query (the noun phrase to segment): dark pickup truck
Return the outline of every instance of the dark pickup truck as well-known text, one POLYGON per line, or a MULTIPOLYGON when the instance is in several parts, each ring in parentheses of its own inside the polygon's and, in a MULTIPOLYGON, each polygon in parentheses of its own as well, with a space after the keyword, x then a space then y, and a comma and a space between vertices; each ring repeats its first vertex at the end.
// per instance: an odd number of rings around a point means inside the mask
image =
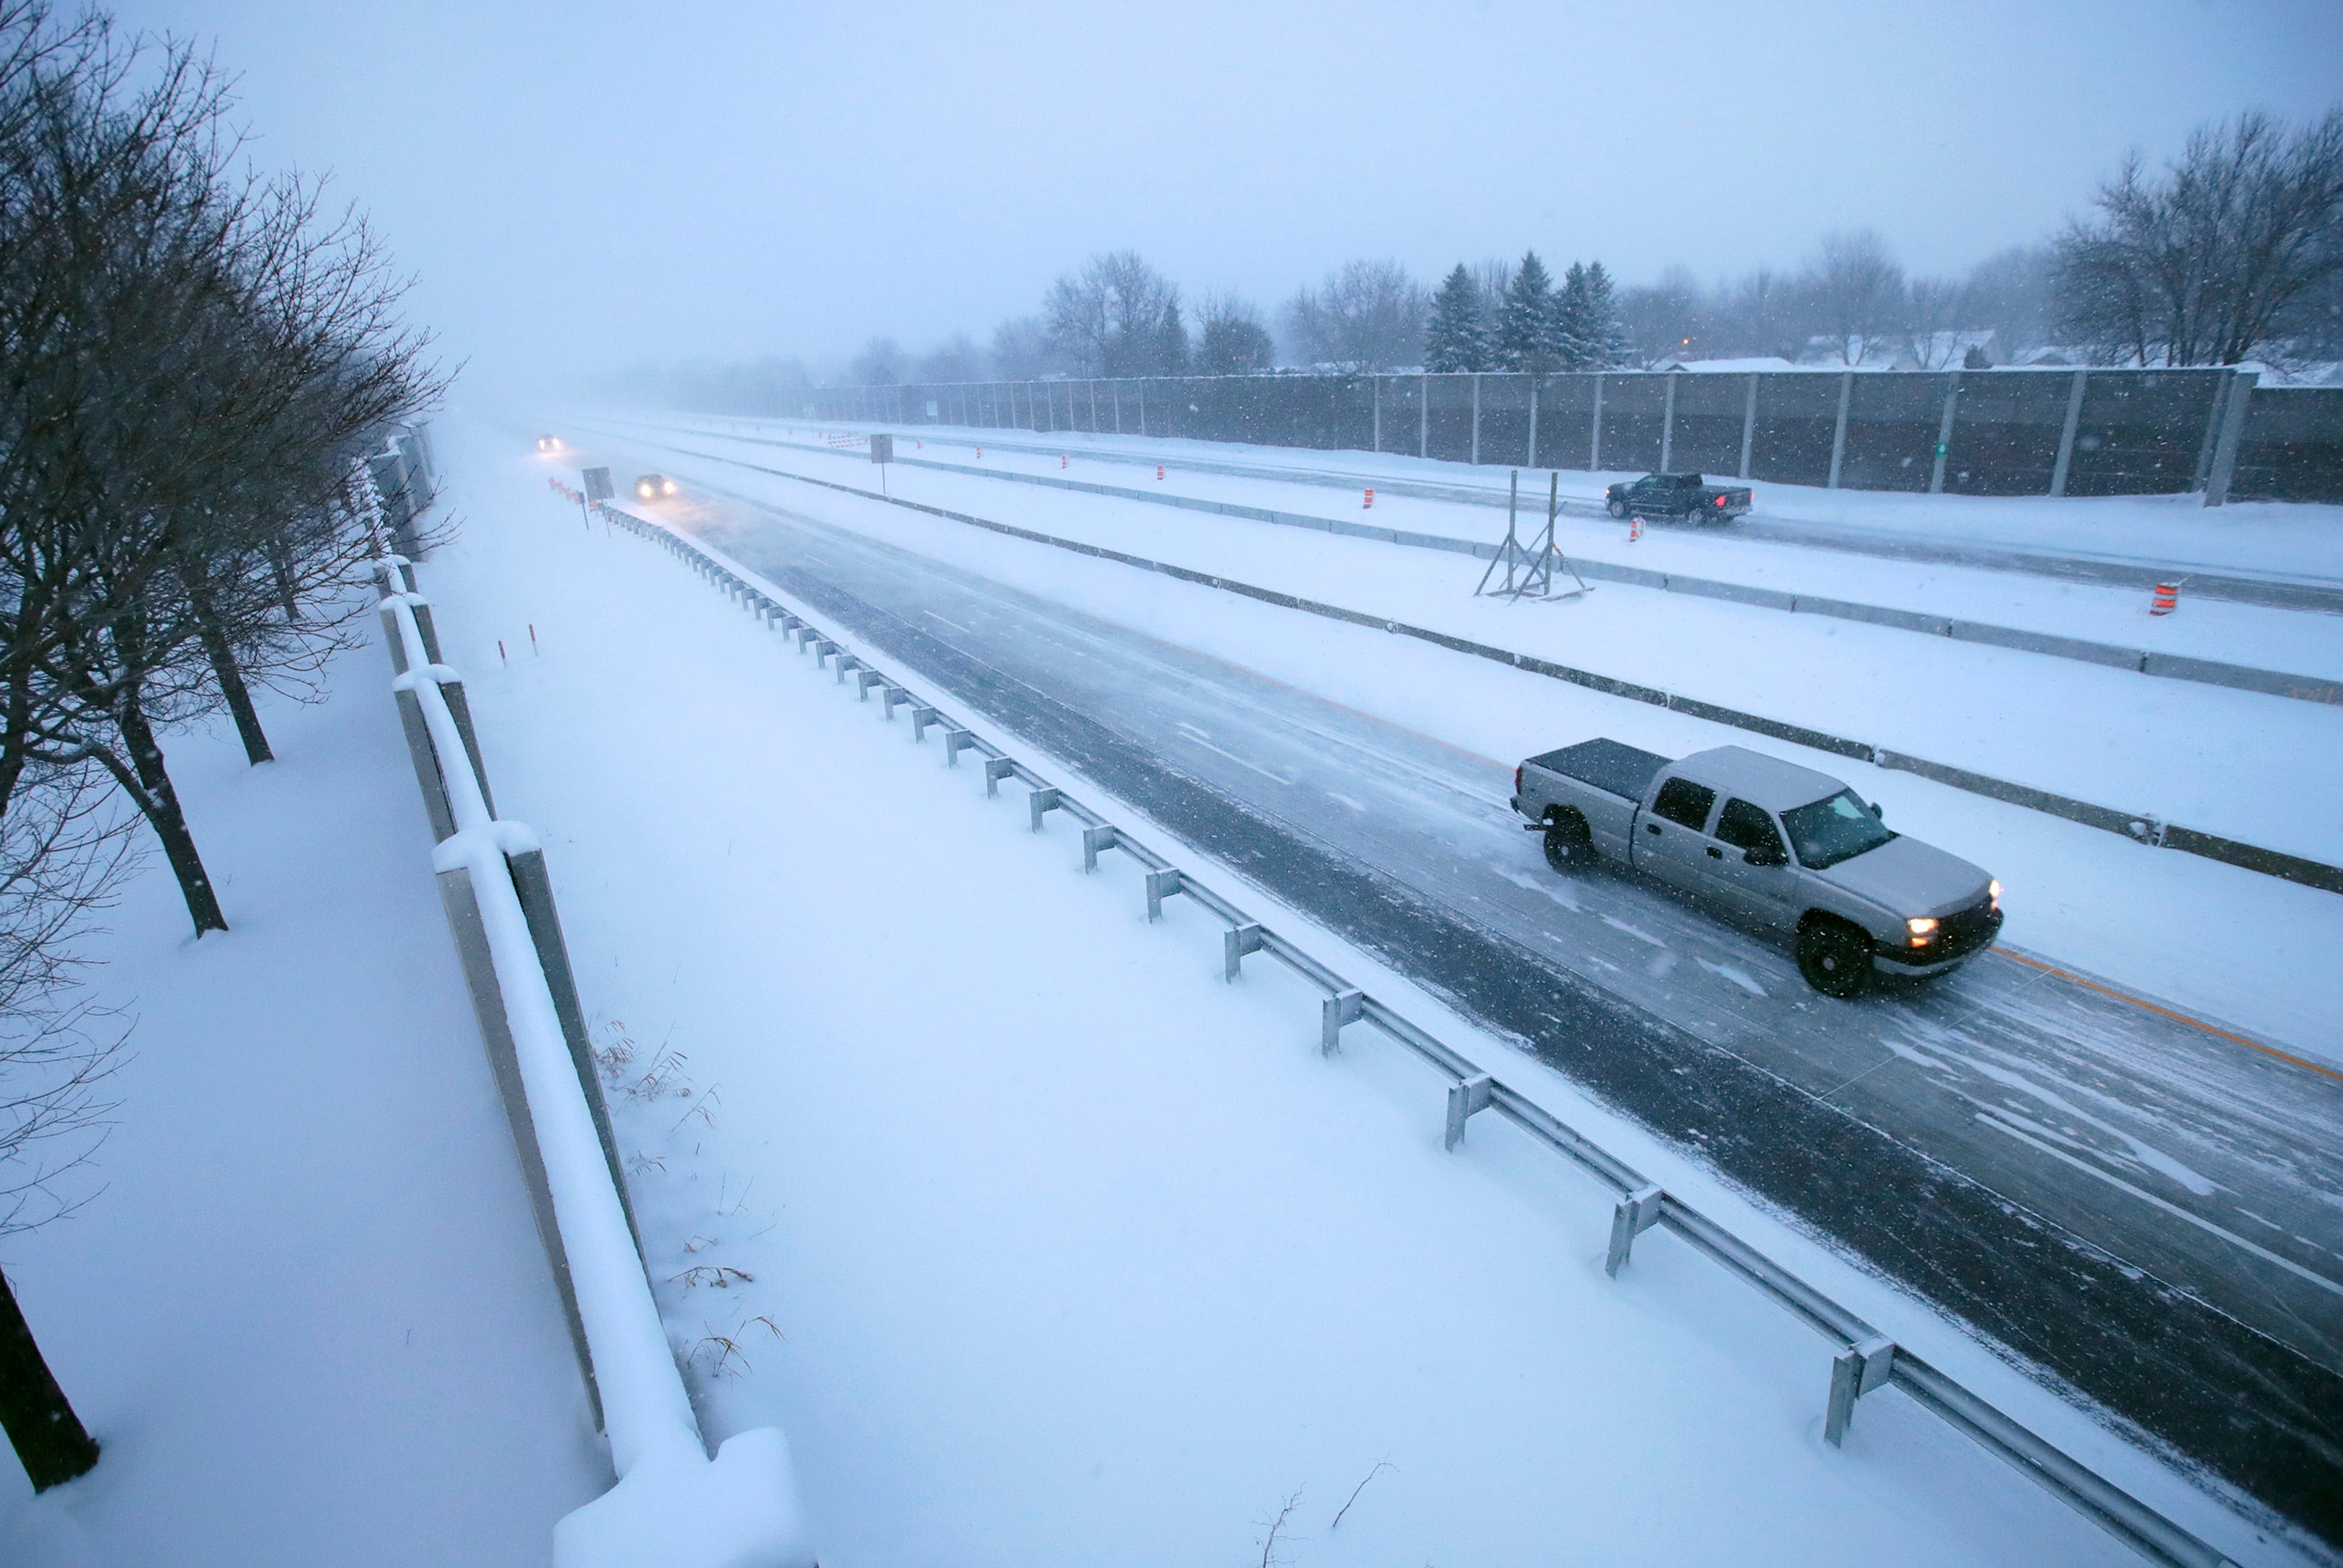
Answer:
POLYGON ((1718 747, 1675 760, 1607 739, 1594 739, 1525 759, 1516 772, 1513 806, 1544 839, 1547 859, 1564 871, 1605 860, 1631 868, 1740 921, 1790 935, 1802 976, 1817 990, 1837 998, 1856 995, 1878 974, 1928 978, 1948 972, 1993 942, 2002 924, 2000 884, 1974 864, 1885 828, 1881 811, 1835 778, 1737 746, 1718 747))
POLYGON ((1614 518, 1625 518, 1632 514, 1686 519, 1699 523, 1724 523, 1748 512, 1753 503, 1750 488, 1708 486, 1699 473, 1668 474, 1654 473, 1634 481, 1610 485, 1606 490, 1606 508, 1614 518))

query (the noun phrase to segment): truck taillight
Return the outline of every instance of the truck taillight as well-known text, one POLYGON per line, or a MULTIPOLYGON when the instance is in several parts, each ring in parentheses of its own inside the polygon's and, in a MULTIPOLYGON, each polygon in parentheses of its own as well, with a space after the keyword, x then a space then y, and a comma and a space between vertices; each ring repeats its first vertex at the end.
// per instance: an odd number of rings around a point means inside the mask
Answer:
POLYGON ((1720 494, 1715 499, 1715 505, 1720 508, 1725 507, 1727 503, 1727 498, 1720 494))
POLYGON ((1518 798, 1522 789, 1523 768, 1517 765, 1513 774, 1513 795, 1518 798))

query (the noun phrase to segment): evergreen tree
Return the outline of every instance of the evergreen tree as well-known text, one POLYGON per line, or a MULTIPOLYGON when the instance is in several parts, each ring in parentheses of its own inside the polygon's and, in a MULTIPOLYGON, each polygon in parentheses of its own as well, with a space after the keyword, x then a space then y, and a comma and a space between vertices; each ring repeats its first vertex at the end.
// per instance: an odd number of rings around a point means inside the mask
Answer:
POLYGON ((1628 363, 1630 356, 1626 337, 1620 325, 1614 297, 1614 286, 1607 272, 1599 260, 1587 265, 1585 334, 1590 354, 1585 368, 1604 370, 1628 363))
POLYGON ((1483 318, 1480 289, 1461 261, 1435 295, 1424 349, 1425 369, 1437 373, 1470 372, 1483 368, 1489 357, 1488 336, 1483 318))
POLYGON ((1556 357, 1561 369, 1580 372, 1594 367, 1594 340, 1590 331, 1590 307, 1587 268, 1575 261, 1566 270, 1564 286, 1556 297, 1554 315, 1554 339, 1556 357))
POLYGON ((1165 306, 1153 336, 1151 373, 1165 376, 1185 376, 1190 368, 1190 345, 1175 290, 1165 306))
POLYGON ((1557 367, 1554 324, 1555 301, 1547 272, 1533 249, 1527 253, 1515 273, 1504 304, 1497 342, 1497 359, 1506 370, 1546 373, 1557 367))

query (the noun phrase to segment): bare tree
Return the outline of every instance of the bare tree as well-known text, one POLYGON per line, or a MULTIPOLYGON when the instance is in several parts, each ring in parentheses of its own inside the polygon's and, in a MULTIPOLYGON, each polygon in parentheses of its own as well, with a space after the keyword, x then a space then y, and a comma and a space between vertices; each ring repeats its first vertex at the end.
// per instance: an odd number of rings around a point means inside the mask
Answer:
POLYGON ((1915 278, 1907 285, 1902 334, 1907 358, 1913 367, 1928 370, 1945 369, 1961 360, 1963 353, 1956 336, 1961 329, 1975 324, 1966 319, 1970 297, 1965 281, 1942 278, 1915 278))
POLYGON ((1303 288, 1284 307, 1282 323, 1302 363, 1332 367, 1355 373, 1371 374, 1420 364, 1430 305, 1428 292, 1396 261, 1353 260, 1331 274, 1318 289, 1303 288))
POLYGON ((1041 317, 1030 316, 1011 318, 1001 323, 993 332, 990 351, 995 375, 1006 380, 1035 380, 1066 368, 1066 364, 1046 322, 1041 317))
POLYGON ((924 384, 965 383, 985 379, 985 356, 967 333, 961 332, 917 361, 913 368, 913 379, 924 384))
POLYGON ((1217 376, 1252 374, 1272 368, 1275 347, 1256 307, 1251 301, 1227 290, 1214 289, 1205 293, 1199 314, 1200 339, 1195 366, 1200 374, 1217 376))
POLYGON ((1655 284, 1624 288, 1618 293, 1618 318, 1635 362, 1648 369, 1674 359, 1698 358, 1709 355, 1706 304, 1700 286, 1687 266, 1674 266, 1664 270, 1655 284))
POLYGON ((1174 374, 1185 369, 1186 342, 1181 321, 1179 288, 1133 250, 1094 255, 1080 270, 1061 276, 1045 295, 1044 315, 1050 337, 1069 365, 1085 374, 1115 377, 1174 374))
POLYGON ((11 437, 0 452, 0 568, 15 593, 4 668, 13 702, 0 742, 0 797, 25 766, 96 763, 148 820, 178 879, 198 934, 226 926, 165 762, 158 731, 229 704, 256 760, 267 754, 249 698, 249 678, 314 667, 347 612, 308 613, 338 597, 357 545, 335 526, 352 447, 387 418, 433 395, 437 383, 393 313, 403 288, 359 218, 323 219, 315 181, 233 178, 217 75, 182 46, 166 48, 147 65, 136 44, 89 56, 75 77, 41 95, 30 120, 35 154, 13 171, 9 239, 27 265, 0 286, 0 333, 11 367, 0 417, 11 437), (286 622, 273 628, 258 606, 281 605, 286 622))
POLYGON ((893 338, 881 337, 870 339, 850 365, 849 375, 855 384, 867 387, 894 386, 905 381, 908 363, 906 355, 893 338))
POLYGON ((2098 221, 2073 223, 2056 243, 2056 287, 2063 318, 2071 336, 2106 359, 2182 366, 2237 363, 2250 357, 2282 353, 2282 339, 2305 326, 2328 283, 2343 270, 2343 108, 2294 130, 2256 112, 2198 128, 2161 178, 2148 176, 2136 151, 2097 194, 2098 221))
POLYGON ((1844 364, 1854 365, 1867 359, 1883 340, 1898 328, 1904 317, 1906 288, 1904 271, 1875 231, 1865 228, 1825 236, 1803 283, 1818 327, 1844 364))

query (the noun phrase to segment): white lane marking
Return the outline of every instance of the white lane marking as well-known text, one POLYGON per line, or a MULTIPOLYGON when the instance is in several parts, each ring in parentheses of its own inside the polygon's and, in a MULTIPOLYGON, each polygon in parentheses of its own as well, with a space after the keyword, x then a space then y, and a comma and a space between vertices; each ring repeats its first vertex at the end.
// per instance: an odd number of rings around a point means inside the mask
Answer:
POLYGON ((1214 744, 1183 721, 1177 725, 1180 729, 1186 732, 1185 739, 1263 777, 1283 785, 1291 786, 1294 780, 1265 769, 1214 744))
POLYGON ((974 635, 970 628, 967 628, 937 614, 931 610, 923 610, 922 614, 934 620, 970 636, 974 635))
POLYGON ((1364 814, 1368 809, 1364 804, 1342 794, 1330 791, 1330 798, 1341 804, 1353 810, 1364 814))
POLYGON ((2343 1285, 2139 1188, 2124 1180, 2049 1145, 1988 1113, 1980 1111, 1974 1119, 1985 1124, 2235 1245, 2338 1296, 2343 1296, 2343 1285))
POLYGON ((1655 937, 1606 913, 1599 916, 1604 923, 1624 933, 1660 949, 1665 950, 1669 945, 1664 940, 1655 937))
POLYGON ((1695 961, 1701 968, 1738 987, 1752 996, 1763 998, 1768 995, 1755 980, 1740 968, 1696 958, 1695 961))

